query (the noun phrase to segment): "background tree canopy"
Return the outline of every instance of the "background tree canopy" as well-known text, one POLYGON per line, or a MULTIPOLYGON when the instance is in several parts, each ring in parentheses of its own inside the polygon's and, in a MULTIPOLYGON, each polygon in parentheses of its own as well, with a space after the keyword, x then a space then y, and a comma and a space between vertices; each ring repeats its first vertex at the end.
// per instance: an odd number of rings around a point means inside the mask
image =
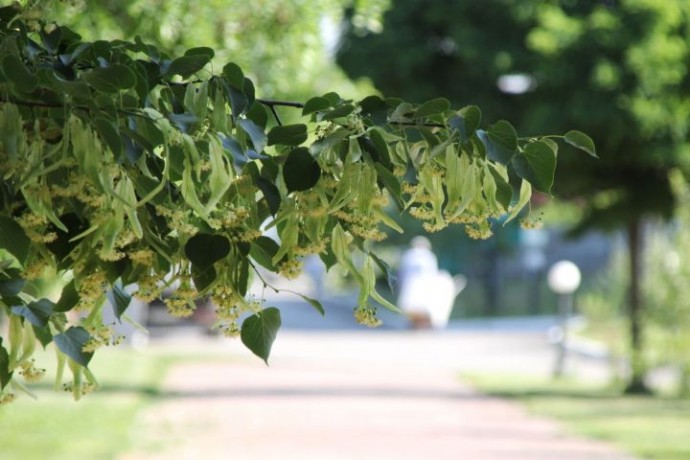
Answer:
MULTIPOLYGON (((372 91, 367 85, 354 85, 333 63, 333 54, 344 9, 351 4, 351 0, 327 0, 319 3, 317 8, 310 2, 288 2, 277 0, 250 2, 234 0, 215 0, 200 2, 185 0, 154 2, 143 0, 79 0, 70 2, 52 2, 51 19, 68 24, 87 40, 133 39, 138 35, 145 41, 172 55, 181 55, 189 48, 204 46, 213 48, 216 52, 213 62, 219 68, 231 60, 245 70, 261 94, 269 94, 273 97, 303 100, 315 94, 337 91, 361 97, 372 91)), ((380 13, 388 6, 388 0, 358 1, 358 13, 354 20, 359 29, 380 27, 380 13)))
POLYGON ((566 155, 560 160, 554 194, 562 198, 575 200, 583 205, 583 215, 576 230, 595 227, 608 229, 625 228, 628 233, 631 258, 630 316, 634 369, 631 388, 642 388, 641 337, 641 301, 639 291, 641 220, 651 216, 671 217, 675 203, 668 174, 676 169, 689 173, 688 137, 690 101, 690 3, 680 0, 659 2, 646 0, 541 2, 485 1, 433 2, 419 1, 400 2, 385 13, 382 33, 361 33, 352 29, 338 55, 338 61, 352 77, 368 75, 383 93, 406 94, 420 100, 442 93, 458 104, 473 101, 492 113, 515 120, 521 132, 557 132, 567 125, 591 133, 603 155, 601 161, 593 162, 566 155), (501 78, 520 76, 524 85, 519 95, 501 84, 501 78))

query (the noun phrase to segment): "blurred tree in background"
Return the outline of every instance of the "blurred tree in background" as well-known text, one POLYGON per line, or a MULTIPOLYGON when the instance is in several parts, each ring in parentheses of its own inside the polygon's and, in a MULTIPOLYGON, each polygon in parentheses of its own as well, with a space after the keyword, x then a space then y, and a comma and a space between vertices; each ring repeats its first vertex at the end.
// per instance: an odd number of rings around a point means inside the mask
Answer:
MULTIPOLYGON (((232 61, 248 71, 248 75, 255 83, 260 94, 299 100, 330 91, 340 91, 358 97, 371 88, 357 89, 333 63, 332 56, 337 38, 337 26, 341 20, 344 9, 351 4, 353 0, 327 0, 319 3, 318 9, 309 1, 264 0, 255 2, 232 0, 211 0, 203 2, 194 2, 187 0, 154 1, 140 0, 78 0, 70 2, 60 2, 51 18, 69 24, 87 40, 133 39, 137 35, 147 42, 172 55, 182 55, 188 48, 206 46, 216 50, 215 62, 219 70, 227 62, 232 61)), ((354 19, 360 28, 380 28, 380 13, 388 4, 388 0, 361 0, 357 2, 359 13, 354 19)))
POLYGON ((586 0, 519 2, 509 0, 437 2, 417 1, 398 2, 385 15, 382 34, 349 32, 337 60, 352 77, 369 76, 378 89, 388 94, 406 93, 412 98, 424 99, 440 93, 452 97, 456 103, 479 103, 494 116, 506 116, 517 121, 523 132, 557 132, 567 125, 591 133, 602 153, 601 162, 564 155, 558 167, 555 196, 581 203, 584 212, 575 229, 579 232, 589 228, 623 229, 627 232, 630 257, 628 307, 630 319, 632 374, 628 387, 629 392, 645 392, 642 325, 643 313, 640 283, 643 222, 651 216, 672 217, 675 200, 668 175, 674 169, 688 172, 690 164, 687 139, 690 126, 690 2, 683 0, 656 1, 644 0, 586 0))

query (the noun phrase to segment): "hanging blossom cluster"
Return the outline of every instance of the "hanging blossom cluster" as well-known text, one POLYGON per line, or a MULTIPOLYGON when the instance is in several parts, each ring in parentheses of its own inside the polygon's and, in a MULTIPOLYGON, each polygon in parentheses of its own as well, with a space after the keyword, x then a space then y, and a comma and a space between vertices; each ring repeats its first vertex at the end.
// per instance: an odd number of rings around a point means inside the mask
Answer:
MULTIPOLYGON (((301 274, 304 256, 319 256, 329 268, 337 265, 359 285, 359 295, 353 308, 356 321, 368 326, 378 326, 377 307, 398 310, 376 291, 376 277, 389 267, 369 250, 369 242, 385 239, 385 229, 403 230, 389 212, 396 207, 423 221, 426 231, 437 231, 451 224, 461 224, 472 238, 489 238, 494 219, 514 220, 529 205, 532 187, 548 193, 556 167, 556 137, 596 157, 592 141, 576 130, 561 136, 521 139, 506 120, 482 128, 480 109, 470 106, 456 110, 442 97, 419 104, 373 96, 354 102, 331 92, 299 103, 258 99, 252 82, 233 62, 208 72, 214 51, 200 47, 173 58, 140 40, 89 43, 65 27, 45 23, 33 8, 5 7, 0 22, 0 191, 0 282, 9 287, 0 292, 0 308, 9 319, 8 333, 0 344, 0 403, 12 400, 15 391, 28 391, 17 379, 34 380, 43 373, 30 362, 36 343, 58 347, 57 388, 64 386, 77 399, 98 385, 88 366, 95 351, 122 340, 103 319, 104 309, 111 308, 120 322, 133 296, 149 303, 161 299, 174 317, 190 317, 202 301, 215 305, 216 327, 228 336, 238 336, 249 349, 266 361, 280 323, 279 312, 249 294, 253 279, 271 288, 261 271, 293 279, 301 274), (62 291, 55 295, 37 291, 35 280, 51 274, 62 291), (275 107, 280 105, 301 111, 301 118, 290 125, 283 124, 275 107)), ((317 300, 301 296, 321 314, 324 308, 317 300)), ((527 217, 522 226, 537 226, 538 221, 527 217)))

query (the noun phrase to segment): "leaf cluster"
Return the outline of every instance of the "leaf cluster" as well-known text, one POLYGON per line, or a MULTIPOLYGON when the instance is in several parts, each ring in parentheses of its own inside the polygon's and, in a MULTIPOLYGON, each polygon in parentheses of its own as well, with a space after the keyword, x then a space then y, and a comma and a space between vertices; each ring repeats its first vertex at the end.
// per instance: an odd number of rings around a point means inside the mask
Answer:
MULTIPOLYGON (((507 214, 512 219, 528 204, 532 186, 547 193, 552 186, 559 137, 594 156, 594 146, 586 135, 575 131, 562 136, 519 139, 511 124, 502 120, 482 130, 480 110, 472 105, 455 111, 445 99, 435 99, 419 105, 373 96, 354 102, 331 92, 299 104, 257 98, 253 84, 236 64, 227 63, 217 75, 207 69, 215 51, 196 47, 175 58, 142 41, 85 41, 67 27, 26 20, 20 8, 0 7, 0 306, 11 319, 7 345, 0 345, 0 386, 22 388, 15 371, 27 368, 35 342, 56 344, 61 370, 67 364, 73 377, 66 387, 78 398, 96 384, 87 366, 96 349, 119 341, 101 318, 108 303, 121 321, 133 295, 147 301, 163 297, 171 314, 182 317, 193 314, 196 299, 208 296, 216 308, 216 327, 229 336, 240 335, 244 344, 266 361, 280 324, 280 312, 247 295, 252 275, 270 287, 261 273, 272 272, 289 278, 299 275, 302 257, 316 253, 329 268, 337 264, 351 273, 361 289, 354 316, 365 325, 377 326, 376 304, 397 310, 375 291, 376 270, 389 271, 387 264, 369 251, 366 242, 382 238, 381 225, 401 230, 385 211, 389 201, 425 221, 431 232, 456 222, 465 225, 471 235, 488 237, 492 219, 507 214), (49 299, 31 290, 31 281, 49 269, 58 272, 63 285, 59 299, 49 299), (275 106, 301 108, 301 123, 282 125, 275 106), (520 193, 514 195, 509 180, 511 173, 520 179, 520 193)), ((320 314, 325 311, 318 301, 304 297, 320 314)))

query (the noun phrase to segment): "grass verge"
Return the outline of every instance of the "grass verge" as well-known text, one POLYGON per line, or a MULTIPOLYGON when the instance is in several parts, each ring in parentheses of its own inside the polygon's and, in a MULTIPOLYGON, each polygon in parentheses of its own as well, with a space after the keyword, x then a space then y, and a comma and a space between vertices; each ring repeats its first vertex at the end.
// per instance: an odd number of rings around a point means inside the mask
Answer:
MULTIPOLYGON (((101 388, 76 402, 72 399, 71 394, 53 391, 54 372, 50 367, 42 383, 30 386, 37 396, 37 401, 22 394, 13 403, 0 407, 0 457, 4 459, 52 459, 56 460, 81 458, 96 459, 112 459, 131 446, 132 434, 131 427, 139 411, 155 399, 160 384, 169 365, 183 358, 123 348, 123 349, 101 349, 94 357, 90 366, 99 381, 101 388)), ((37 365, 47 367, 53 362, 53 353, 46 352, 37 357, 37 365)))
POLYGON ((562 422, 568 431, 608 442, 639 457, 648 459, 685 460, 690 458, 690 400, 658 396, 621 396, 619 390, 573 381, 555 381, 524 377, 492 375, 466 375, 462 378, 471 383, 479 390, 487 394, 517 401, 525 405, 529 411, 535 414, 554 418, 562 422))

